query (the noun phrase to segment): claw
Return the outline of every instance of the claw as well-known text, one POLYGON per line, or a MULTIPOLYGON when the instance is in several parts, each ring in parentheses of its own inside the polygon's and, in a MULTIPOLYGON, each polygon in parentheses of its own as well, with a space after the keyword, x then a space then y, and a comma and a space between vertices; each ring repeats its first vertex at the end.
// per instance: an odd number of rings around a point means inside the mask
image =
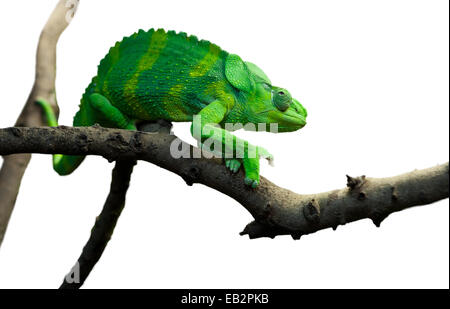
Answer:
POLYGON ((254 180, 250 178, 246 177, 244 180, 244 182, 246 185, 252 187, 250 188, 255 188, 259 185, 259 181, 258 180, 254 180))
POLYGON ((241 166, 241 164, 238 160, 234 159, 228 159, 230 160, 226 160, 226 165, 229 170, 233 173, 237 173, 239 170, 241 166))

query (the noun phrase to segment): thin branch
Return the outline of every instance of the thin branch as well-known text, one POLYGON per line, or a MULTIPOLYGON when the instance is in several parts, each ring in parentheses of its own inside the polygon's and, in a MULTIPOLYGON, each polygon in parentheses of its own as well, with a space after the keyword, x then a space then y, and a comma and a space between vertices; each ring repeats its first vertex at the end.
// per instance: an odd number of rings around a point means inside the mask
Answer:
POLYGON ((110 240, 119 217, 125 205, 125 201, 126 195, 129 185, 131 174, 136 161, 117 161, 112 173, 112 180, 109 194, 106 200, 101 213, 97 218, 94 226, 91 231, 91 235, 75 265, 70 273, 66 277, 59 289, 77 289, 81 287, 100 258, 109 241, 110 240), (75 270, 79 272, 72 277, 71 275, 75 270))
POLYGON ((429 204, 449 197, 449 177, 448 163, 427 169, 419 170, 389 178, 348 177, 347 188, 316 194, 298 194, 286 189, 279 187, 262 177, 259 187, 255 190, 245 187, 243 180, 243 173, 231 174, 226 168, 220 159, 192 158, 196 148, 181 141, 177 137, 166 132, 148 133, 95 127, 76 128, 67 127, 49 128, 14 128, 0 129, 0 155, 16 153, 58 153, 74 155, 100 155, 111 161, 118 160, 143 160, 157 165, 181 176, 187 184, 200 183, 228 195, 243 205, 256 220, 246 227, 241 234, 248 234, 250 238, 267 237, 288 234, 297 239, 302 235, 312 233, 325 228, 335 228, 339 225, 369 217, 377 226, 390 214, 410 207, 429 204), (183 153, 189 157, 176 158, 172 154, 174 149, 184 149, 183 153))
MULTIPOLYGON (((111 238, 120 215, 125 205, 126 194, 128 190, 131 176, 136 161, 131 160, 127 161, 117 161, 112 173, 112 180, 109 194, 106 200, 102 211, 95 221, 95 225, 91 231, 91 235, 75 265, 65 277, 60 289, 78 289, 82 286, 92 270, 101 257, 108 243, 111 238)), ((162 132, 169 133, 172 127, 172 123, 161 120, 160 121, 143 123, 138 126, 140 130, 146 132, 162 132)))
MULTIPOLYGON (((55 89, 56 67, 56 47, 58 39, 67 26, 76 10, 78 5, 78 0, 60 0, 48 20, 41 33, 38 45, 36 57, 36 64, 35 81, 30 94, 21 113, 16 122, 16 126, 27 126, 31 127, 44 125, 41 109, 36 106, 35 102, 37 98, 42 98, 48 101, 53 107, 58 115, 59 110, 56 101, 55 89)), ((32 156, 28 154, 18 154, 5 157, 0 172, 0 246, 2 242, 15 204, 22 178, 32 156)))

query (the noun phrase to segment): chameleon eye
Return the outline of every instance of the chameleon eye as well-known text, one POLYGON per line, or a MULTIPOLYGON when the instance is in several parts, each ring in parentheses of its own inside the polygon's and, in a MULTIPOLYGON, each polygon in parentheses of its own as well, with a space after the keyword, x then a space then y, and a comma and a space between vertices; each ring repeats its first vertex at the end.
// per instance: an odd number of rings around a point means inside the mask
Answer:
POLYGON ((276 92, 275 91, 273 98, 273 102, 277 109, 283 112, 287 110, 290 106, 292 100, 290 96, 286 91, 281 90, 276 92))

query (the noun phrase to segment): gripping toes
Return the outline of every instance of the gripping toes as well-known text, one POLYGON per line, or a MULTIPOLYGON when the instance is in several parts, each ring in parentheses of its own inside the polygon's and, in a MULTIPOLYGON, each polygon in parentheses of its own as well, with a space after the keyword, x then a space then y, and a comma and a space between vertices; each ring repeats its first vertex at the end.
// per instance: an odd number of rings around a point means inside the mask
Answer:
MULTIPOLYGON (((259 159, 250 159, 246 158, 248 159, 243 159, 245 175, 244 183, 248 186, 252 188, 256 188, 259 184, 259 159)), ((237 173, 242 165, 239 159, 225 159, 225 164, 228 169, 233 173, 237 173)))
POLYGON ((225 162, 226 166, 231 172, 236 173, 238 172, 241 166, 241 162, 239 160, 235 159, 225 159, 225 162))
POLYGON ((259 184, 260 180, 259 173, 259 158, 244 158, 243 160, 243 164, 245 172, 245 178, 244 180, 245 184, 253 188, 256 188, 259 184))
POLYGON ((242 164, 245 172, 244 184, 252 188, 256 188, 260 183, 259 166, 259 161, 261 157, 268 160, 270 164, 273 160, 273 155, 268 152, 265 148, 261 147, 257 147, 257 151, 256 156, 250 157, 247 153, 243 159, 229 158, 231 159, 225 159, 226 166, 231 172, 235 173, 239 171, 242 164))
POLYGON ((256 188, 259 184, 259 180, 252 179, 248 177, 245 177, 244 182, 246 185, 252 188, 256 188))

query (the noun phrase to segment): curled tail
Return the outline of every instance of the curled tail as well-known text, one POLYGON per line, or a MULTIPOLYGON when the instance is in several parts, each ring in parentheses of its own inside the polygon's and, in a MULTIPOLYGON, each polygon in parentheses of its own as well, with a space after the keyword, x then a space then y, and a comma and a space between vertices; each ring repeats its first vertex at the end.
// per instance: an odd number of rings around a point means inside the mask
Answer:
MULTIPOLYGON (((71 174, 84 160, 85 156, 66 155, 56 154, 53 157, 53 168, 58 174, 62 176, 71 174)), ((86 90, 86 91, 81 100, 80 109, 74 117, 73 126, 90 126, 95 124, 92 119, 90 111, 88 109, 91 107, 87 103, 87 97, 92 93, 95 86, 94 79, 93 81, 86 90)), ((47 121, 48 126, 53 127, 59 126, 57 120, 53 110, 51 106, 46 100, 38 99, 36 103, 42 108, 47 121)))
MULTIPOLYGON (((71 174, 82 162, 86 156, 77 156, 69 155, 53 154, 53 168, 58 174, 62 176, 71 174)), ((48 126, 53 127, 59 126, 57 120, 53 110, 51 106, 46 100, 38 99, 36 103, 42 107, 45 117, 46 117, 48 126)))
MULTIPOLYGON (((97 123, 104 127, 116 128, 132 130, 137 130, 134 121, 110 103, 108 99, 99 93, 96 92, 96 78, 94 78, 82 97, 79 111, 75 115, 73 123, 73 127, 91 126, 97 123)), ((67 175, 71 173, 81 164, 85 157, 85 156, 62 155, 58 154, 53 155, 53 169, 60 175, 67 175)), ((52 108, 49 103, 43 100, 38 100, 37 102, 42 108, 47 119, 48 125, 53 127, 58 126, 57 120, 52 108)))
POLYGON ((71 174, 82 162, 84 160, 85 156, 81 156, 65 155, 56 154, 54 155, 53 156, 53 168, 59 175, 63 176, 71 174))

